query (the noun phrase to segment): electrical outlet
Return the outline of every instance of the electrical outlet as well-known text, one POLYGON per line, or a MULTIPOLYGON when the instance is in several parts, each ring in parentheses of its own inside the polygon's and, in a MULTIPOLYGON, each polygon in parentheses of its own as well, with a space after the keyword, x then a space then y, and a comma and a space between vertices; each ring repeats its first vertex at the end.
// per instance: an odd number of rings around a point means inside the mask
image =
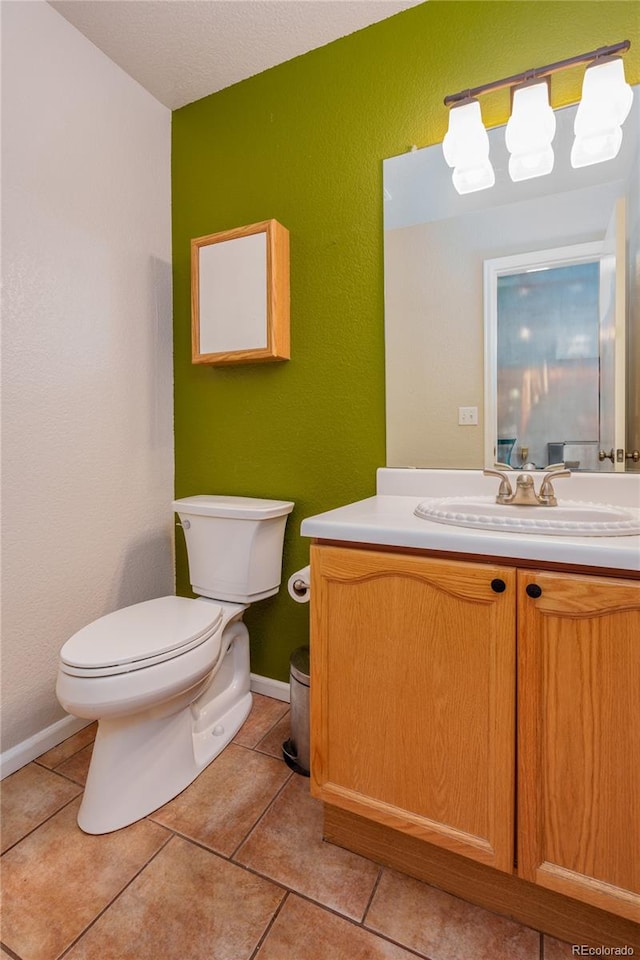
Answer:
POLYGON ((458 410, 459 416, 458 421, 459 425, 478 425, 478 406, 470 406, 468 407, 459 407, 458 410))

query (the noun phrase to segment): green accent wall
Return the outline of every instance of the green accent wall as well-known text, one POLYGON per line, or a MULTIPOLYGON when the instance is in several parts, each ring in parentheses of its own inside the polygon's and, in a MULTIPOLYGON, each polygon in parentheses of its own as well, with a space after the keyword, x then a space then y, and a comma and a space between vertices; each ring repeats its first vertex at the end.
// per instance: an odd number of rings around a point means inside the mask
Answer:
MULTIPOLYGON (((513 0, 509 2, 446 2, 430 1, 182 108, 173 114, 173 257, 174 267, 176 496, 211 492, 294 500, 297 505, 287 524, 281 594, 250 609, 245 617, 252 639, 252 671, 287 681, 289 652, 308 641, 309 607, 292 602, 283 587, 290 573, 308 562, 309 542, 298 534, 302 518, 375 494, 375 470, 385 463, 382 159, 442 140, 448 123, 444 95, 625 39, 633 43, 625 59, 627 80, 639 83, 640 11, 636 2, 513 0), (291 231, 291 361, 223 368, 190 364, 190 238, 274 217, 291 231)), ((551 91, 554 107, 579 99, 583 67, 555 75, 551 91)), ((483 117, 490 126, 507 121, 509 107, 508 90, 482 98, 483 117)), ((190 593, 183 539, 177 536, 177 584, 180 595, 190 593)))

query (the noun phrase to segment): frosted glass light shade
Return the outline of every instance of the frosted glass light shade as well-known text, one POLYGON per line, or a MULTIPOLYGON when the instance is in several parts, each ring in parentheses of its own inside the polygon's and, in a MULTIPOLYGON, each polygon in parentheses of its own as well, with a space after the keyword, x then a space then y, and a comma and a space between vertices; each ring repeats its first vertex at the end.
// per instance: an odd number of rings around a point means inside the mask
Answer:
POLYGON ((488 158, 485 162, 473 167, 459 168, 455 168, 452 177, 453 184, 456 190, 460 194, 465 194, 492 187, 495 183, 495 174, 492 166, 488 158))
POLYGON ((454 168, 453 183, 458 193, 463 194, 491 187, 495 182, 495 175, 489 159, 489 138, 482 122, 480 107, 478 101, 472 100, 451 108, 449 118, 449 128, 443 142, 443 152, 447 164, 454 168))
POLYGON ((443 151, 446 161, 450 167, 455 167, 465 165, 478 159, 483 159, 489 155, 489 142, 488 135, 482 122, 480 106, 478 100, 471 100, 459 105, 454 106, 450 109, 449 118, 449 127, 443 141, 443 151))
POLYGON ((505 138, 507 147, 511 155, 509 163, 509 173, 513 181, 520 181, 548 174, 552 171, 554 164, 554 154, 551 145, 556 131, 556 117, 549 103, 547 81, 537 83, 515 88, 511 116, 507 124, 505 138))
POLYGON ((574 168, 582 167, 612 159, 618 154, 622 141, 622 125, 629 113, 633 98, 632 88, 625 82, 623 61, 619 58, 612 58, 599 63, 595 62, 586 69, 583 83, 582 98, 577 111, 574 126, 575 138, 571 154, 571 163, 574 168))
POLYGON ((571 164, 574 169, 606 161, 616 157, 621 147, 623 135, 621 126, 617 126, 607 131, 586 137, 576 137, 571 150, 571 164))
POLYGON ((530 153, 519 155, 512 155, 509 160, 509 174, 512 181, 517 182, 549 174, 553 171, 555 157, 553 149, 550 146, 544 150, 534 153, 530 153))
POLYGON ((632 105, 633 93, 631 86, 625 81, 623 60, 619 57, 595 62, 586 68, 582 90, 582 97, 575 118, 574 129, 575 135, 588 136, 622 124, 628 115, 632 105))

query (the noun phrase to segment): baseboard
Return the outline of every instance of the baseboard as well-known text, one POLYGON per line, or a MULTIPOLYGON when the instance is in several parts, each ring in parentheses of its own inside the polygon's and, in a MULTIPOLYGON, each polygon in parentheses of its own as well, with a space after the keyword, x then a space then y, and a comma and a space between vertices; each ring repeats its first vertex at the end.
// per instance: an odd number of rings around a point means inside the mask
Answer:
POLYGON ((290 702, 290 685, 284 682, 251 673, 250 678, 250 685, 251 691, 266 696, 286 702, 290 702))
POLYGON ((0 781, 90 724, 92 721, 68 715, 62 719, 33 735, 26 740, 0 754, 0 781))
MULTIPOLYGON (((0 754, 0 780, 5 778, 88 725, 91 721, 68 715, 60 720, 15 746, 0 754)), ((288 683, 251 673, 250 678, 251 691, 275 699, 290 703, 290 688, 288 683)))

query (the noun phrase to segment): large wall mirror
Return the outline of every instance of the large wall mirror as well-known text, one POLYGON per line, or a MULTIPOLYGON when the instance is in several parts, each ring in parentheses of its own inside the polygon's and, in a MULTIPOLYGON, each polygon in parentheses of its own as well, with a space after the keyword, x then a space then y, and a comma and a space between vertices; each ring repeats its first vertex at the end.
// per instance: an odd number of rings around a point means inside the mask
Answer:
POLYGON ((540 468, 562 460, 574 470, 617 471, 640 469, 632 454, 640 447, 640 166, 639 158, 640 94, 636 86, 632 110, 624 125, 622 150, 614 160, 574 170, 570 164, 575 106, 558 110, 553 174, 517 183, 510 181, 503 126, 489 131, 496 182, 494 188, 458 196, 439 144, 384 161, 385 338, 386 371, 387 465, 441 468, 481 468, 497 461, 540 468))

